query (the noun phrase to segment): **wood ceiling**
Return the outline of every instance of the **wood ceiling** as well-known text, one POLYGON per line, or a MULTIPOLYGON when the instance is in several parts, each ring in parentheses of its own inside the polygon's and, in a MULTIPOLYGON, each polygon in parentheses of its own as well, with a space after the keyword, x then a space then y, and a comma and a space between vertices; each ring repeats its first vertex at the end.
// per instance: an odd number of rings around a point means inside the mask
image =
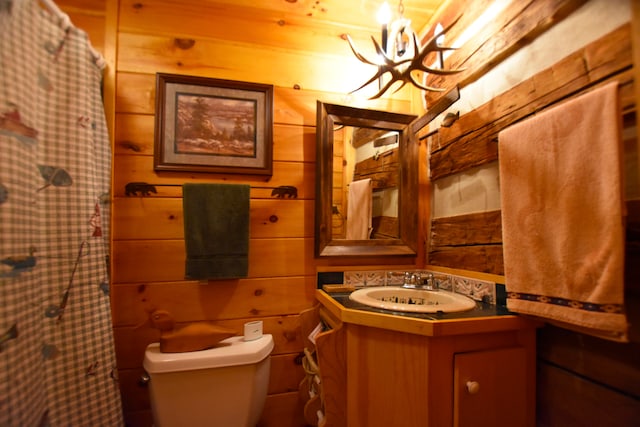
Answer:
MULTIPOLYGON (((379 26, 376 20, 376 14, 384 0, 294 0, 264 1, 257 2, 248 0, 240 0, 237 4, 247 3, 250 7, 260 3, 260 7, 273 8, 285 13, 311 17, 315 19, 325 21, 345 28, 362 29, 374 31, 378 30, 379 26)), ((420 31, 427 23, 443 2, 443 0, 403 0, 404 12, 405 17, 412 20, 412 25, 416 31, 420 31)), ((387 0, 394 17, 398 16, 399 0, 387 0)), ((227 0, 235 4, 237 0, 227 0)))
MULTIPOLYGON (((303 19, 312 26, 322 26, 327 25, 342 28, 343 33, 352 32, 379 32, 380 28, 376 18, 377 11, 385 0, 208 0, 208 3, 224 9, 223 14, 230 13, 237 16, 243 15, 248 16, 257 14, 267 16, 280 16, 284 23, 290 19, 296 20, 303 19)), ((439 8, 447 0, 403 0, 404 12, 404 17, 412 21, 412 26, 416 32, 420 32, 439 8)), ((399 0, 387 0, 394 18, 398 17, 399 0)))

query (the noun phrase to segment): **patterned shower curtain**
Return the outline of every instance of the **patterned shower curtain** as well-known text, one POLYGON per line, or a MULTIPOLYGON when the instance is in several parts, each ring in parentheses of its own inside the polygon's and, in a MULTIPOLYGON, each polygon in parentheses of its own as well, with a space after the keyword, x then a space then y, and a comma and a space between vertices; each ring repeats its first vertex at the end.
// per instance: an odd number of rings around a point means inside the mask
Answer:
POLYGON ((108 267, 110 166, 111 155, 101 96, 102 60, 93 51, 85 33, 73 27, 66 16, 45 11, 36 0, 0 0, 0 426, 119 426, 123 424, 116 370, 110 312, 108 267))

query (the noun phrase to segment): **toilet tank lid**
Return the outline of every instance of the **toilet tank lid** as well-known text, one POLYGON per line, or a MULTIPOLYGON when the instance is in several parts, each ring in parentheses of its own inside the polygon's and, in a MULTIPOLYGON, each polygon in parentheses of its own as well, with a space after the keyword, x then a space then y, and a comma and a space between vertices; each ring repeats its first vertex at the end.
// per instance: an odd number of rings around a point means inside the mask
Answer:
POLYGON ((214 348, 198 351, 178 353, 161 353, 159 343, 152 343, 147 347, 143 364, 144 369, 149 373, 162 373, 236 366, 257 363, 268 357, 274 346, 273 337, 269 333, 253 341, 244 341, 244 336, 236 336, 223 340, 214 348))

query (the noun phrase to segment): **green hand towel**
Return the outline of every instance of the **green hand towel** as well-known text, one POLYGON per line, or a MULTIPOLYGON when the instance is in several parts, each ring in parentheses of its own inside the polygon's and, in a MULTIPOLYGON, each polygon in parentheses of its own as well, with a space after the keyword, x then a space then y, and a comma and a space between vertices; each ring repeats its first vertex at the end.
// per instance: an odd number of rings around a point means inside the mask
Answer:
POLYGON ((248 269, 250 185, 216 184, 183 184, 184 231, 186 250, 185 275, 186 279, 227 279, 247 277, 248 269))

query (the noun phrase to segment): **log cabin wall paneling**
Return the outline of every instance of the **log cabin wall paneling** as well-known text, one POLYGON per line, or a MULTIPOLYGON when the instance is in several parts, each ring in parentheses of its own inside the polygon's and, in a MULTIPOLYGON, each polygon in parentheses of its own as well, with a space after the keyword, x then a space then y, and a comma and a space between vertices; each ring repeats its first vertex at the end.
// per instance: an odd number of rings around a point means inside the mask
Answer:
MULTIPOLYGON (((288 43, 310 36, 295 32, 293 27, 276 25, 272 19, 268 29, 262 16, 230 16, 229 20, 216 19, 216 26, 207 19, 219 13, 202 2, 145 2, 121 1, 119 11, 114 174, 113 310, 126 416, 134 425, 148 425, 148 402, 144 400, 146 391, 137 385, 145 345, 157 338, 145 320, 149 311, 158 308, 168 309, 181 322, 207 320, 239 329, 245 321, 259 319, 265 321, 265 331, 276 337, 269 393, 261 426, 302 426, 304 422, 297 389, 304 374, 297 358, 305 346, 298 313, 314 305, 316 260, 313 255, 313 215, 315 175, 315 111, 317 99, 339 102, 346 86, 341 69, 333 64, 341 59, 306 51, 317 42, 306 39, 301 47, 288 43), (189 182, 240 182, 259 186, 265 184, 260 177, 175 173, 154 173, 152 164, 155 72, 178 73, 244 81, 255 81, 274 85, 274 172, 267 186, 292 185, 298 188, 298 199, 272 199, 269 190, 252 190, 249 278, 237 281, 218 281, 205 284, 185 280, 180 188, 158 186, 158 194, 148 198, 128 198, 122 193, 126 183, 134 181, 174 184, 189 182), (240 24, 243 29, 258 32, 239 41, 237 28, 240 24), (191 40, 192 48, 185 48, 177 40, 191 40), (274 33, 287 38, 282 41, 272 39, 274 33)), ((410 108, 409 99, 381 100, 377 107, 405 111, 410 108)))
MULTIPOLYGON (((625 282, 625 296, 631 328, 631 344, 622 344, 609 342, 547 325, 538 332, 538 379, 537 426, 577 425, 635 425, 640 414, 640 330, 637 326, 640 319, 639 242, 638 143, 636 133, 637 66, 634 68, 634 52, 640 39, 638 35, 640 8, 635 4, 636 15, 612 30, 561 58, 542 70, 460 113, 459 119, 450 127, 426 129, 422 132, 429 141, 429 160, 430 178, 434 187, 445 188, 458 181, 454 190, 469 195, 481 186, 471 178, 475 172, 497 169, 499 131, 546 108, 613 80, 619 81, 622 104, 627 181, 627 236, 625 282)), ((485 27, 472 42, 465 44, 445 61, 451 66, 468 66, 466 73, 448 77, 432 76, 432 84, 461 85, 463 98, 467 85, 492 83, 480 80, 503 61, 525 49, 539 36, 572 15, 583 13, 580 8, 629 7, 628 2, 568 1, 545 0, 537 2, 513 2, 485 27)), ((428 264, 503 275, 500 211, 490 208, 484 211, 438 216, 443 210, 435 209, 429 232, 428 264)), ((473 9, 482 5, 482 1, 451 2, 441 13, 440 20, 457 15, 461 7, 473 9)), ((428 93, 427 102, 437 102, 439 94, 428 93)), ((435 196, 434 203, 446 198, 435 196)), ((519 60, 528 60, 525 53, 519 60)), ((514 68, 513 75, 521 72, 514 68)))
MULTIPOLYGON (((305 425, 297 390, 304 373, 299 362, 309 328, 299 314, 315 305, 316 268, 346 265, 384 266, 386 259, 314 260, 313 235, 315 176, 315 125, 317 100, 406 113, 413 112, 413 95, 408 88, 375 101, 366 101, 367 94, 346 99, 344 95, 370 77, 373 71, 356 60, 341 34, 344 29, 293 11, 306 6, 291 4, 292 13, 281 16, 250 8, 249 2, 219 2, 156 0, 90 1, 58 0, 58 4, 90 37, 95 47, 105 55, 111 67, 106 73, 113 92, 113 111, 109 111, 110 94, 106 94, 107 116, 112 116, 113 158, 112 219, 112 316, 124 414, 128 426, 150 426, 152 422, 147 388, 139 381, 143 373, 142 362, 146 345, 159 339, 159 331, 150 327, 147 315, 158 308, 168 310, 179 324, 206 320, 241 332, 244 322, 262 319, 265 331, 275 337, 268 397, 260 426, 296 427, 305 425), (156 72, 191 75, 274 85, 273 177, 260 176, 174 172, 155 173, 153 169, 156 72), (270 190, 252 188, 250 196, 250 244, 249 277, 241 280, 223 280, 206 283, 184 280, 184 244, 181 187, 183 182, 221 182, 249 184, 253 187, 291 185, 298 187, 297 199, 272 199, 270 190), (125 195, 125 186, 129 181, 177 185, 156 187, 158 192, 147 197, 125 195)), ((356 26, 349 31, 358 45, 370 44, 370 32, 356 26)), ((392 262, 417 267, 414 257, 392 262)))
MULTIPOLYGON (((303 425, 295 391, 302 374, 296 360, 304 345, 299 312, 313 305, 314 274, 317 266, 384 264, 384 260, 318 262, 313 259, 313 226, 315 134, 315 99, 341 103, 341 91, 358 86, 346 83, 330 63, 342 60, 336 52, 350 56, 338 34, 324 26, 305 27, 301 17, 235 15, 232 7, 213 10, 206 2, 161 0, 143 1, 57 0, 75 24, 87 31, 94 46, 102 52, 113 50, 112 62, 114 106, 106 111, 114 116, 114 149, 112 297, 114 330, 125 416, 129 426, 151 426, 147 391, 139 383, 143 349, 159 335, 147 325, 147 312, 156 308, 169 309, 180 322, 208 320, 237 329, 247 320, 263 319, 266 331, 276 336, 269 395, 262 425, 303 425), (183 246, 180 188, 160 187, 152 198, 124 197, 124 184, 133 181, 180 184, 186 181, 258 183, 255 177, 180 173, 155 175, 152 165, 155 88, 155 72, 170 72, 273 84, 275 88, 274 119, 274 177, 268 185, 297 185, 300 197, 287 201, 271 199, 267 190, 251 190, 251 269, 249 279, 207 284, 182 279, 183 246), (212 25, 211 16, 224 16, 224 25, 212 25), (312 53, 312 44, 322 51, 312 53)), ((421 163, 422 229, 430 229, 429 239, 423 236, 430 263, 482 272, 502 273, 499 210, 430 219, 429 188, 440 181, 495 161, 497 154, 495 138, 499 129, 606 78, 623 80, 629 91, 640 90, 632 83, 638 69, 630 70, 630 40, 640 41, 637 27, 626 27, 567 57, 543 74, 524 82, 539 95, 530 95, 524 87, 464 113, 451 128, 442 128, 430 141, 431 168, 442 176, 429 184, 427 166, 421 163)), ((538 425, 592 425, 604 415, 613 415, 600 425, 632 425, 638 415, 639 346, 614 344, 545 326, 539 339, 538 425)), ((533 2, 513 1, 475 37, 447 59, 448 64, 467 67, 468 72, 429 83, 467 87, 550 28, 576 12, 587 1, 546 0, 533 2)), ((450 34, 453 39, 493 2, 478 0, 449 1, 437 18, 446 24, 465 10, 463 18, 450 34)), ((405 92, 365 107, 419 113, 405 92)), ((640 208, 630 202, 629 229, 637 234, 640 208)), ((626 284, 638 288, 640 272, 629 269, 626 284)), ((357 30, 352 35, 360 47, 368 43, 369 33, 357 30)), ((639 265, 637 243, 630 244, 629 264, 639 265)), ((426 94, 428 104, 437 101, 437 94, 426 94)), ((426 144, 421 145, 422 158, 427 158, 426 144)))

